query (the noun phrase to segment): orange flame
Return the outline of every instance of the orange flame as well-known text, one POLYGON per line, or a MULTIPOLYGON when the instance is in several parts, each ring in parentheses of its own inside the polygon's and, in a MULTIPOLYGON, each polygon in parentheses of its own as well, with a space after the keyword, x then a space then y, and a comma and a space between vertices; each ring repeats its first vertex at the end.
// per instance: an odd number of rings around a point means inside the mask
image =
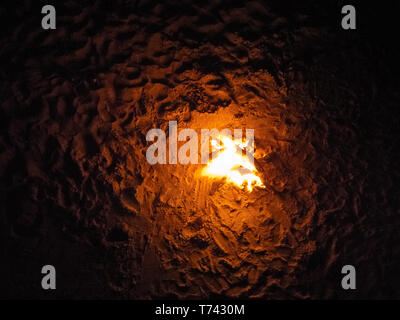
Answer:
POLYGON ((264 187, 260 177, 256 175, 257 173, 257 169, 247 156, 242 155, 243 149, 247 146, 248 142, 244 143, 240 142, 237 140, 233 140, 229 137, 221 135, 217 137, 221 144, 218 144, 217 140, 213 139, 211 141, 212 146, 220 152, 209 162, 202 172, 203 176, 226 178, 228 182, 230 182, 241 188, 245 187, 250 193, 255 186, 264 187))

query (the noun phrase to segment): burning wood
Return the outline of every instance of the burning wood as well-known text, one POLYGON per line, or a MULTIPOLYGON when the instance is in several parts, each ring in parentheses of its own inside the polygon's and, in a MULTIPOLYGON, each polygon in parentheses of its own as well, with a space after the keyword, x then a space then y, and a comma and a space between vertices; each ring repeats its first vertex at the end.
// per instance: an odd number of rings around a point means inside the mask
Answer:
POLYGON ((204 176, 215 177, 222 177, 226 178, 228 182, 232 183, 242 188, 246 188, 250 193, 256 186, 264 188, 261 178, 257 175, 257 170, 254 164, 247 155, 243 155, 243 149, 247 146, 248 141, 244 143, 238 140, 234 140, 227 136, 220 135, 218 138, 211 141, 212 146, 217 150, 217 154, 208 164, 202 173, 204 176))

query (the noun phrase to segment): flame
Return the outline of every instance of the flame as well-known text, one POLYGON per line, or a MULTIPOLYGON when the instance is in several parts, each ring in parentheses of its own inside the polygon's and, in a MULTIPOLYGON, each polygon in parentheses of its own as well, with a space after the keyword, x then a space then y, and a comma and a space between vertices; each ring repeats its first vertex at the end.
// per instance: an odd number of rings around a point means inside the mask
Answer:
POLYGON ((218 135, 219 144, 215 139, 210 140, 213 148, 218 150, 218 154, 212 159, 202 171, 202 175, 212 177, 225 177, 227 181, 237 185, 240 189, 245 187, 250 193, 252 191, 254 186, 265 187, 262 182, 260 177, 257 174, 257 169, 247 156, 242 155, 243 150, 249 142, 243 143, 237 140, 232 140, 229 136, 218 135))

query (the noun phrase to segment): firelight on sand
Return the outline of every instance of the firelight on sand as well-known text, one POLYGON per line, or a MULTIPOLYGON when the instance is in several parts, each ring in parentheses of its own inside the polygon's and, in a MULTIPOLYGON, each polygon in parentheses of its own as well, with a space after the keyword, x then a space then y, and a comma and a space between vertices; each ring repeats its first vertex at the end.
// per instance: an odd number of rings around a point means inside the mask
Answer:
POLYGON ((254 186, 265 187, 262 182, 260 177, 257 174, 257 169, 247 155, 243 155, 242 152, 248 142, 244 143, 240 141, 234 140, 229 137, 220 135, 218 139, 220 143, 215 139, 211 139, 211 144, 218 152, 202 171, 202 175, 217 178, 226 178, 228 182, 232 183, 241 188, 245 188, 250 192, 252 191, 254 186))

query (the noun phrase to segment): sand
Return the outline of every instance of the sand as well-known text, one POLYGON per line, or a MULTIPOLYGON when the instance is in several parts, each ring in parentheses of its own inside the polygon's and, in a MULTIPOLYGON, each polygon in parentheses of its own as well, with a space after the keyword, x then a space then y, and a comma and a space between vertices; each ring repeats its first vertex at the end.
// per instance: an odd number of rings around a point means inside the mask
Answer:
POLYGON ((57 30, 41 31, 38 4, 28 0, 17 12, 4 7, 1 17, 14 22, 2 31, 1 45, 0 172, 1 180, 0 273, 7 276, 0 286, 0 296, 18 298, 98 298, 133 299, 171 298, 187 299, 212 298, 314 299, 319 298, 400 298, 399 198, 398 133, 399 117, 393 112, 399 103, 398 84, 392 80, 394 72, 392 51, 378 42, 384 38, 377 32, 372 39, 364 37, 373 28, 350 34, 338 30, 339 1, 324 6, 306 1, 301 5, 290 0, 288 9, 272 1, 214 1, 170 1, 166 4, 155 4, 148 1, 93 1, 89 4, 67 1, 57 5, 57 30), (150 128, 166 129, 174 119, 180 128, 255 128, 257 166, 266 188, 248 192, 226 182, 200 177, 201 165, 150 165, 146 160, 146 134, 150 128), (41 267, 50 263, 57 268, 57 291, 48 293, 40 289, 41 267), (341 290, 341 269, 346 263, 357 267, 357 291, 341 290))

